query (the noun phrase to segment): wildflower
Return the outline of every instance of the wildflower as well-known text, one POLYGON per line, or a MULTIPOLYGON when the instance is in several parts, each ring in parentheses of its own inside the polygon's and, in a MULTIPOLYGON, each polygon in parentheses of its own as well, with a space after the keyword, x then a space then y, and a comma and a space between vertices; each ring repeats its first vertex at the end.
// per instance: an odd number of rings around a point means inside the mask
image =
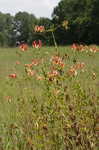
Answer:
POLYGON ((27 69, 27 75, 30 76, 34 76, 36 73, 36 71, 29 69, 27 69))
POLYGON ((57 70, 53 70, 50 72, 48 72, 48 77, 50 81, 51 81, 60 74, 58 72, 57 70))
POLYGON ((71 67, 73 68, 70 68, 70 70, 68 72, 69 75, 72 76, 77 76, 77 72, 75 68, 71 67))
POLYGON ((90 49, 90 52, 96 53, 98 51, 96 47, 95 46, 93 47, 94 46, 90 47, 89 51, 90 49))
POLYGON ((33 143, 32 139, 29 137, 27 137, 27 142, 32 148, 33 143))
POLYGON ((33 65, 36 66, 40 63, 39 60, 35 59, 33 59, 32 62, 32 67, 33 65))
POLYGON ((85 47, 84 45, 80 44, 80 45, 76 43, 72 43, 74 44, 70 47, 74 50, 81 51, 81 52, 84 51, 85 47))
POLYGON ((44 32, 45 30, 44 26, 40 26, 36 25, 34 29, 35 32, 44 32))
POLYGON ((72 67, 75 68, 76 70, 80 69, 83 69, 85 67, 85 63, 82 62, 82 63, 79 62, 77 63, 72 67))
POLYGON ((35 48, 41 48, 42 46, 42 41, 41 40, 35 41, 37 40, 33 41, 32 46, 35 48))
POLYGON ((53 94, 56 96, 58 96, 58 95, 60 92, 60 90, 56 89, 53 91, 53 94))
POLYGON ((51 59, 51 61, 52 63, 57 65, 61 67, 62 68, 63 68, 65 64, 63 63, 62 58, 61 58, 58 56, 53 56, 51 59))
POLYGON ((64 68, 65 64, 62 62, 60 62, 59 65, 61 68, 64 68))
POLYGON ((43 80, 43 77, 41 76, 37 76, 37 80, 43 80))
POLYGON ((22 51, 27 51, 28 47, 28 45, 24 43, 19 46, 19 47, 21 50, 22 51))
POLYGON ((10 96, 6 96, 5 99, 9 102, 13 101, 12 100, 12 97, 10 96))
POLYGON ((94 71, 92 74, 92 79, 95 80, 96 78, 96 73, 94 71))
POLYGON ((34 58, 30 64, 25 64, 25 67, 28 68, 32 68, 33 66, 37 66, 40 62, 40 60, 35 59, 34 58))
POLYGON ((17 77, 16 73, 12 73, 14 74, 9 74, 9 77, 12 78, 16 78, 17 77))
POLYGON ((19 65, 20 63, 20 61, 16 61, 16 64, 19 65))
POLYGON ((78 49, 77 48, 77 44, 73 43, 74 44, 70 47, 74 50, 78 49))
POLYGON ((53 56, 51 59, 52 63, 55 64, 59 64, 57 63, 61 62, 61 58, 58 56, 53 56))
POLYGON ((31 68, 32 66, 32 64, 25 64, 25 67, 31 68))
POLYGON ((66 20, 62 22, 62 26, 66 29, 68 29, 68 21, 66 20))

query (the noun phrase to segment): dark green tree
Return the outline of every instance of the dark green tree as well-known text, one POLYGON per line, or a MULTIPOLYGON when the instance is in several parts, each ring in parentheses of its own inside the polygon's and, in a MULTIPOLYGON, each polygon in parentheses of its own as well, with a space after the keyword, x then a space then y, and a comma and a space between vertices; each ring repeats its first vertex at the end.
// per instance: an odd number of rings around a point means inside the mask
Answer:
POLYGON ((62 21, 66 20, 70 21, 69 22, 70 29, 67 31, 63 31, 63 33, 61 29, 58 30, 59 34, 57 35, 60 36, 62 40, 70 41, 73 42, 73 41, 80 42, 93 43, 91 42, 99 43, 99 39, 98 41, 97 36, 99 35, 97 31, 98 31, 99 23, 98 24, 99 20, 99 0, 80 0, 82 1, 76 0, 61 0, 58 5, 58 6, 55 7, 52 15, 53 21, 56 24, 60 24, 62 21))
POLYGON ((14 20, 14 29, 16 37, 16 40, 21 42, 22 41, 29 43, 31 43, 33 35, 32 32, 33 34, 33 27, 35 23, 36 25, 37 20, 35 16, 31 14, 29 14, 26 12, 20 12, 16 14, 14 20))
POLYGON ((10 14, 6 14, 0 13, 0 45, 3 46, 9 46, 11 42, 11 34, 13 26, 13 18, 10 14))

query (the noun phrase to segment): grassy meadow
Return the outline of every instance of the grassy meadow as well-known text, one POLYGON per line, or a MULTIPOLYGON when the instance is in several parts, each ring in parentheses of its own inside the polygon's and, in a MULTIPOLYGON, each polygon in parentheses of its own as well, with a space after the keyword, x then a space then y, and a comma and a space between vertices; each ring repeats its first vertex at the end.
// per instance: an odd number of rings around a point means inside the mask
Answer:
POLYGON ((81 52, 72 50, 70 46, 65 47, 58 47, 58 50, 56 52, 55 47, 42 47, 41 49, 29 48, 27 51, 23 52, 18 48, 0 48, 0 150, 98 150, 99 120, 99 111, 98 113, 99 105, 99 52, 94 53, 90 51, 85 50, 81 52))

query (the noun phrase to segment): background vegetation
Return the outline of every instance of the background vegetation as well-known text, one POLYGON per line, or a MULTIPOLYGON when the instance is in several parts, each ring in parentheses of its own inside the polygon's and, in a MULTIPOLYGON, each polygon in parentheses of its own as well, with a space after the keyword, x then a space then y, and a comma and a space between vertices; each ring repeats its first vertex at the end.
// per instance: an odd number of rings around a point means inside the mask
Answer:
POLYGON ((46 18, 36 18, 34 14, 30 14, 26 12, 19 12, 14 16, 9 15, 11 14, 6 14, 0 13, 0 45, 3 46, 15 46, 18 41, 22 42, 23 41, 29 43, 27 44, 31 44, 33 40, 35 40, 39 38, 43 41, 44 44, 52 45, 53 43, 52 38, 50 33, 46 33, 42 35, 43 36, 37 34, 33 31, 33 27, 36 25, 44 25, 46 29, 48 29, 53 26, 55 27, 60 24, 65 20, 69 20, 69 26, 68 30, 64 30, 62 27, 58 27, 56 31, 55 30, 55 35, 57 43, 62 45, 74 43, 73 42, 85 43, 90 44, 99 44, 99 34, 98 30, 99 26, 99 1, 97 0, 81 0, 83 1, 75 0, 61 0, 58 5, 54 9, 52 15, 52 19, 46 18))

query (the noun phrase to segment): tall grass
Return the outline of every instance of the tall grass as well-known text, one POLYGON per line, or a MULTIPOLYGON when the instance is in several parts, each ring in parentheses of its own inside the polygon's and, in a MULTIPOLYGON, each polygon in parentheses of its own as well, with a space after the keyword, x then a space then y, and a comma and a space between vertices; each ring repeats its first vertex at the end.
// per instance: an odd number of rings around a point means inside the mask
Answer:
POLYGON ((41 49, 37 49, 29 48, 29 50, 25 52, 22 52, 17 48, 0 49, 0 150, 98 150, 98 137, 99 131, 98 132, 99 119, 98 121, 99 114, 98 110, 99 100, 99 69, 98 71, 99 63, 99 53, 83 52, 75 52, 69 47, 59 47, 57 53, 56 52, 54 47, 42 47, 41 49), (77 75, 73 75, 67 74, 70 68, 78 62, 84 62, 85 66, 83 69, 77 70, 77 75), (62 68, 56 64, 52 64, 52 58, 58 56, 64 64, 62 68), (31 64, 32 60, 37 60, 37 64, 27 68, 27 64, 31 64), (11 78, 9 75, 12 74, 16 74, 16 78, 11 78), (58 75, 57 74, 53 76, 53 71, 57 71, 58 75))

